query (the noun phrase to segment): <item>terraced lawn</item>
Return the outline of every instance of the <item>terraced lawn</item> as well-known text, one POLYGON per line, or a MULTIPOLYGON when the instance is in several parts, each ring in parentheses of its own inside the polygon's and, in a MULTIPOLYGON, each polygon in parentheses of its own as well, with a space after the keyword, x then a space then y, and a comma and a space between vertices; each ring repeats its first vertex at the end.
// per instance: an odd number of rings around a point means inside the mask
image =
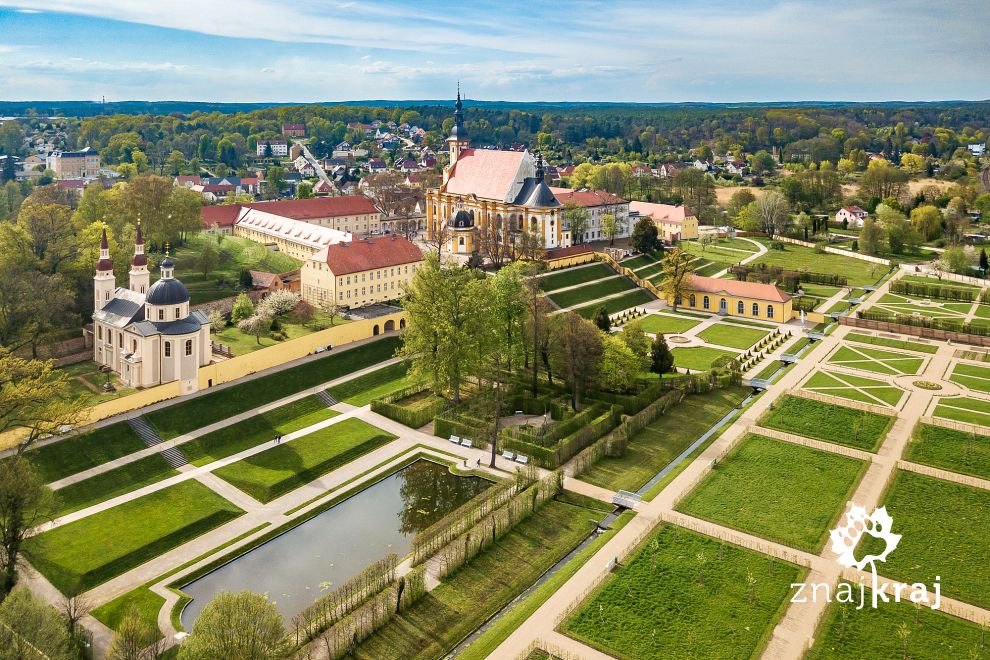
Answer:
POLYGON ((267 502, 308 483, 333 470, 395 439, 395 436, 353 417, 327 427, 215 470, 215 474, 261 502, 267 502))
POLYGON ((828 364, 837 365, 892 376, 909 374, 914 375, 919 373, 924 363, 924 359, 913 355, 885 350, 877 348, 843 345, 828 358, 828 364))
POLYGON ((948 397, 940 399, 932 414, 936 417, 967 423, 985 426, 990 426, 990 401, 968 397, 948 397))
POLYGON ((329 389, 328 393, 339 401, 359 407, 367 405, 374 399, 396 392, 413 384, 412 380, 407 377, 410 366, 409 361, 403 361, 382 368, 366 374, 329 389))
POLYGON ((641 254, 635 257, 621 261, 620 265, 627 268, 637 269, 659 262, 652 254, 641 254))
POLYGON ((605 263, 596 263, 591 265, 568 268, 558 272, 541 276, 537 279, 541 287, 546 293, 559 289, 599 279, 616 275, 615 271, 605 263))
POLYGON ((668 315, 651 314, 639 320, 640 325, 644 332, 652 334, 679 334, 699 325, 700 320, 695 320, 683 317, 676 317, 668 315))
POLYGON ((818 552, 827 538, 829 529, 836 523, 867 465, 862 461, 756 435, 749 435, 713 470, 709 476, 677 505, 677 509, 685 513, 811 552, 818 552))
POLYGON ((748 349, 769 335, 769 330, 763 330, 752 327, 745 327, 737 324, 723 323, 715 323, 696 335, 707 343, 743 350, 748 349))
POLYGON ((718 359, 724 356, 734 357, 738 354, 736 352, 704 346, 698 346, 696 347, 684 347, 672 349, 675 367, 682 369, 688 369, 693 372, 698 371, 706 371, 711 369, 714 362, 718 359))
POLYGON ((156 453, 61 488, 57 492, 62 505, 57 515, 60 516, 83 509, 179 474, 179 472, 170 466, 161 455, 156 453))
POLYGON ((768 641, 774 625, 784 611, 791 583, 800 580, 804 572, 797 567, 703 535, 664 524, 561 625, 561 632, 617 658, 757 658, 768 641))
POLYGON ((956 363, 950 376, 949 380, 976 391, 990 393, 990 367, 984 367, 968 364, 960 363, 956 363))
POLYGON ((903 395, 904 391, 883 381, 835 372, 817 371, 812 376, 802 387, 807 390, 876 405, 896 407, 903 395))
POLYGON ((844 341, 881 346, 891 348, 908 351, 912 351, 920 353, 933 354, 937 352, 938 348, 937 346, 918 342, 880 337, 851 332, 844 337, 844 341))
POLYGON ((786 395, 779 399, 760 421, 761 426, 820 440, 849 446, 869 451, 876 451, 890 430, 896 418, 796 396, 786 395))
POLYGON ((46 482, 52 482, 127 455, 145 448, 144 443, 124 421, 85 433, 73 436, 29 450, 25 455, 46 482))
POLYGON ((912 438, 905 452, 905 459, 914 462, 987 479, 990 479, 990 436, 981 434, 972 433, 925 424, 920 424, 914 430, 912 438))
POLYGON ((583 317, 588 319, 592 318, 600 306, 604 306, 609 314, 614 314, 636 306, 642 305, 655 300, 654 296, 644 289, 638 287, 633 290, 625 294, 604 301, 594 302, 577 308, 573 310, 583 317))
POLYGON ((636 287, 627 277, 617 276, 610 279, 554 294, 548 294, 549 299, 561 308, 567 308, 577 306, 583 303, 634 288, 636 287))
POLYGON ((28 539, 23 548, 32 565, 64 593, 73 589, 86 591, 241 515, 243 511, 195 480, 188 480, 28 539))

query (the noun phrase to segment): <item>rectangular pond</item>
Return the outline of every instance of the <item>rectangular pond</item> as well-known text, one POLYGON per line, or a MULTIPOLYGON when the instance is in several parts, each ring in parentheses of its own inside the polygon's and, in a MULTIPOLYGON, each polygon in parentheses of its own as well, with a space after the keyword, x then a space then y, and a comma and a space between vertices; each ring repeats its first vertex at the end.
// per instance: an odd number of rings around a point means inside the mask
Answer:
POLYGON ((182 612, 182 625, 189 631, 206 604, 221 591, 236 592, 246 590, 267 594, 288 621, 328 590, 336 587, 358 574, 371 563, 393 552, 401 557, 408 553, 413 537, 487 488, 491 483, 483 478, 453 475, 447 466, 421 458, 301 524, 181 588, 192 599, 182 612))

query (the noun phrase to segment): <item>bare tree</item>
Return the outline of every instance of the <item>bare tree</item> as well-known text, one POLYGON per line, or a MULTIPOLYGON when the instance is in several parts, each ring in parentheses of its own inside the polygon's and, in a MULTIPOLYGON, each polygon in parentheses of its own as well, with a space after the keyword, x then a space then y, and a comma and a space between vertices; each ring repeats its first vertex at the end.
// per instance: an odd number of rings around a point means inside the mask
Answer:
POLYGON ((388 171, 367 176, 364 181, 367 190, 377 209, 383 216, 384 221, 391 220, 399 211, 403 205, 405 193, 403 186, 404 178, 398 171, 388 171))
POLYGON ((438 259, 441 259, 443 249, 451 238, 451 232, 444 219, 435 218, 432 230, 426 234, 425 242, 432 253, 436 255, 438 259))
POLYGON ((328 299, 321 300, 319 304, 321 311, 328 315, 330 322, 330 326, 333 327, 336 318, 340 315, 344 308, 331 298, 326 298, 328 299))
POLYGON ((65 618, 68 631, 71 636, 75 636, 77 631, 77 627, 81 619, 88 614, 92 607, 91 603, 79 593, 78 589, 74 587, 66 592, 61 598, 58 605, 59 610, 65 618))
POLYGON ((486 256, 493 265, 500 266, 504 263, 512 240, 504 221, 498 216, 477 227, 477 240, 482 253, 486 256))

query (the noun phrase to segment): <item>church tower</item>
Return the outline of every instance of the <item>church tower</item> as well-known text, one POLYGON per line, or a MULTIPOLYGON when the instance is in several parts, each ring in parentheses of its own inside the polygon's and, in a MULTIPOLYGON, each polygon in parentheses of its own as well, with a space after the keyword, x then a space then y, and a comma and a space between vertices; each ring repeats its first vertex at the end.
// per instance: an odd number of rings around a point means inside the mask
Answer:
POLYGON ((107 234, 104 226, 100 246, 100 258, 96 267, 96 273, 94 277, 94 311, 99 311, 108 303, 113 296, 116 288, 112 262, 110 256, 107 234))
POLYGON ((141 294, 146 294, 150 284, 150 273, 148 269, 148 262, 147 257, 144 252, 144 246, 140 220, 138 220, 136 241, 134 255, 131 262, 131 268, 129 272, 129 289, 141 294))
POLYGON ((444 173, 444 182, 449 177, 449 173, 457 161, 462 151, 468 147, 470 143, 469 137, 463 123, 462 103, 458 83, 457 96, 453 118, 454 122, 451 131, 450 135, 447 140, 449 151, 449 164, 444 173))

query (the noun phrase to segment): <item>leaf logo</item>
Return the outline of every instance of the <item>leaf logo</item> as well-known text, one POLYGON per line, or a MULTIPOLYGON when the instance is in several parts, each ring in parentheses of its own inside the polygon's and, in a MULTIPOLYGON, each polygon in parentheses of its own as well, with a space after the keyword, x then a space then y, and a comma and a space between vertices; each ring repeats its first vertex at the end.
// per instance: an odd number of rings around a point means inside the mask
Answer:
POLYGON ((862 570, 869 564, 875 573, 875 561, 885 562, 887 557, 898 545, 902 535, 892 533, 893 520, 884 507, 877 508, 868 516, 864 507, 853 504, 846 515, 846 525, 838 527, 830 532, 833 550, 838 556, 837 562, 844 567, 853 567, 862 570), (858 561, 855 556, 855 549, 864 533, 875 538, 882 539, 885 543, 885 549, 879 554, 868 554, 858 561))

